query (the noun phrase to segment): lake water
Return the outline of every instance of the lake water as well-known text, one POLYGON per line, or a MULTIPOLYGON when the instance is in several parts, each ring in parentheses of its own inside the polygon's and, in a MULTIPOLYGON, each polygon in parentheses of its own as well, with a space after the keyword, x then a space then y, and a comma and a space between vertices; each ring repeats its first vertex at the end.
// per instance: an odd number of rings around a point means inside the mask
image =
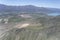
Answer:
POLYGON ((60 15, 60 13, 50 13, 47 15, 52 16, 56 16, 60 15))

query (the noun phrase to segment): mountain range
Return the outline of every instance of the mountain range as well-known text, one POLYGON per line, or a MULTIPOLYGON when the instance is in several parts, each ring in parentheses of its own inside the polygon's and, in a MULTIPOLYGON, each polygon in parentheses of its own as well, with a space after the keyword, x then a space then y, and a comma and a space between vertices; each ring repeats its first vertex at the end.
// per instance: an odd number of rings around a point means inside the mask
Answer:
POLYGON ((47 13, 60 13, 60 9, 56 8, 51 8, 43 7, 39 7, 32 5, 19 6, 10 6, 2 4, 0 4, 0 12, 23 12, 36 13, 42 13, 40 12, 47 13))

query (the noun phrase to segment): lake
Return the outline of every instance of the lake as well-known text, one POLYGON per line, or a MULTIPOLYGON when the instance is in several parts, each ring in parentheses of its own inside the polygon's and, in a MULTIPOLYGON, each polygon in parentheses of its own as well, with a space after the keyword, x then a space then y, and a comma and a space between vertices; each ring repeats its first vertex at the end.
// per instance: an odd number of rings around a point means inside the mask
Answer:
POLYGON ((47 15, 52 16, 56 16, 60 15, 60 13, 50 13, 47 15))

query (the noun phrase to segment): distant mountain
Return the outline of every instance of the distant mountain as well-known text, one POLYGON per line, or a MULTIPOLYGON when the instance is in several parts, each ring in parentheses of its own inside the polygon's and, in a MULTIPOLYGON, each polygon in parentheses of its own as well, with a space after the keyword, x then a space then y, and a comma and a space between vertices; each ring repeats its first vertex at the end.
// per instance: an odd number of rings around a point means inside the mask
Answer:
POLYGON ((48 13, 57 13, 55 12, 60 13, 60 9, 55 8, 51 8, 39 7, 31 5, 19 6, 9 6, 1 4, 0 5, 0 12, 23 12, 36 13, 41 13, 39 12, 48 13))

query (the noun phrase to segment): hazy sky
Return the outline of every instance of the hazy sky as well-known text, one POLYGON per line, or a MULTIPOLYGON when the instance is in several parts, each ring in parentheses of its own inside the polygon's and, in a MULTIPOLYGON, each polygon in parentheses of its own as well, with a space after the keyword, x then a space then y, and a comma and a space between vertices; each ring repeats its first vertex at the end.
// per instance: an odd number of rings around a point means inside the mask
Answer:
POLYGON ((0 4, 13 5, 32 5, 44 7, 51 7, 56 8, 60 8, 60 0, 0 0, 0 4))

